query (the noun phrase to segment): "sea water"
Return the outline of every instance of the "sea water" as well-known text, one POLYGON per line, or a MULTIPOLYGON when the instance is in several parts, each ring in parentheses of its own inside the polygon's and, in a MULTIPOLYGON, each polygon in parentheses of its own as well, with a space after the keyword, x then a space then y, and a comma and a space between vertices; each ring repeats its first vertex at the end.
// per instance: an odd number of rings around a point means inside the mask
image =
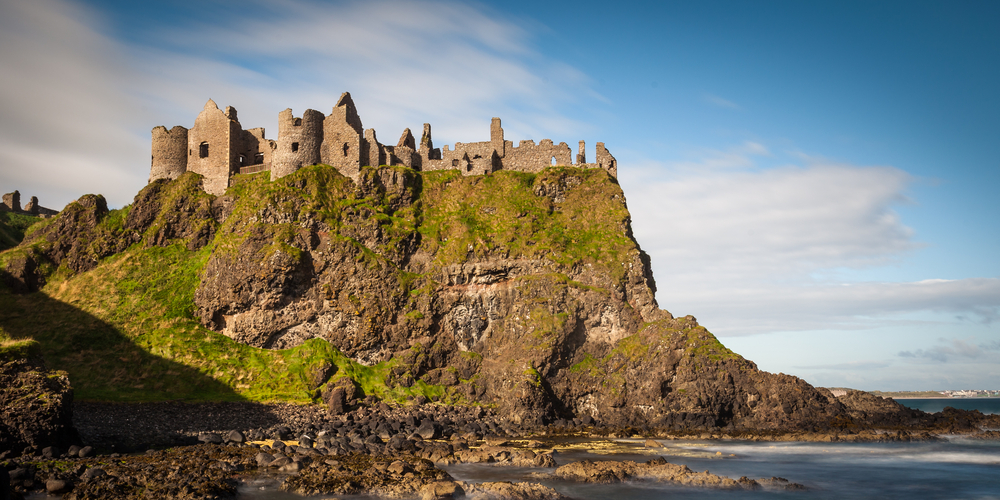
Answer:
MULTIPOLYGON (((525 481, 543 483, 568 496, 582 500, 613 499, 659 500, 672 499, 870 499, 874 500, 957 499, 1000 500, 1000 442, 953 437, 932 442, 902 443, 782 443, 727 441, 665 441, 666 448, 646 449, 640 439, 616 440, 617 450, 613 453, 600 453, 584 450, 557 452, 556 459, 560 465, 580 460, 627 460, 644 461, 661 456, 671 463, 686 465, 695 471, 707 471, 736 479, 742 476, 754 478, 777 476, 805 486, 805 491, 761 490, 754 491, 685 487, 641 481, 607 485, 575 483, 544 477, 538 472, 551 472, 555 469, 503 467, 486 464, 460 464, 442 467, 457 480, 473 482, 494 481, 525 481)), ((288 500, 302 497, 274 490, 270 487, 248 485, 241 490, 241 497, 257 500, 288 500)), ((346 498, 331 496, 320 496, 312 498, 346 498)))
MULTIPOLYGON (((605 485, 582 484, 532 477, 536 469, 519 469, 467 464, 444 467, 458 480, 475 481, 511 480, 540 482, 576 499, 748 499, 781 498, 836 499, 850 498, 888 500, 894 499, 1000 499, 1000 442, 953 438, 935 442, 854 444, 850 443, 772 443, 723 441, 701 442, 666 442, 670 447, 652 456, 664 456, 669 462, 686 465, 695 471, 707 471, 736 479, 742 476, 753 478, 777 476, 805 486, 806 491, 728 490, 684 487, 645 482, 605 485)), ((609 455, 573 451, 557 455, 557 462, 563 464, 578 460, 650 460, 650 453, 636 439, 634 452, 609 455)))
POLYGON ((978 410, 985 414, 1000 414, 1000 397, 996 398, 930 398, 926 399, 918 398, 908 399, 906 398, 896 399, 897 402, 907 407, 933 413, 939 412, 949 406, 957 409, 968 410, 978 410))

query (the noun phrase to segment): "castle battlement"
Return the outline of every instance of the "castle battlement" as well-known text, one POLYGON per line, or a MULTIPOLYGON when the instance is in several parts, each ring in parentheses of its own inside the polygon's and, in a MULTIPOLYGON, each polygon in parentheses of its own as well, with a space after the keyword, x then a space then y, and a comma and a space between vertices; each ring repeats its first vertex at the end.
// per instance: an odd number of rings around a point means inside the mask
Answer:
POLYGON ((211 98, 196 118, 193 128, 158 126, 152 129, 152 155, 149 181, 175 178, 189 170, 205 176, 204 187, 207 192, 220 195, 229 187, 235 174, 270 171, 272 181, 304 167, 320 163, 332 165, 345 175, 357 179, 362 166, 397 165, 424 171, 457 169, 464 175, 484 175, 501 170, 536 172, 553 165, 577 166, 583 168, 602 168, 617 178, 617 162, 601 142, 597 143, 595 163, 586 163, 584 141, 580 141, 575 160, 567 143, 543 139, 537 144, 532 140, 521 140, 517 146, 505 139, 500 118, 492 118, 489 141, 467 143, 455 142, 454 148, 433 146, 430 124, 424 124, 419 146, 409 128, 405 129, 395 147, 378 142, 374 129, 364 129, 350 94, 345 91, 329 115, 308 108, 301 117, 295 117, 291 108, 278 113, 278 140, 266 139, 264 128, 243 129, 234 107, 226 107, 223 112, 211 98))

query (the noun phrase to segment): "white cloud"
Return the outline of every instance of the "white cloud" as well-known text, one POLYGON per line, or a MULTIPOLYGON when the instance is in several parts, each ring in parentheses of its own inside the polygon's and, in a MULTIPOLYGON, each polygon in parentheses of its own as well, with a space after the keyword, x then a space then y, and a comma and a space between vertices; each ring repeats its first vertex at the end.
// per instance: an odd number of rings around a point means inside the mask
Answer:
POLYGON ((37 193, 43 205, 57 208, 86 192, 102 192, 114 206, 128 203, 148 177, 150 128, 157 125, 190 125, 207 98, 237 107, 244 127, 264 126, 273 138, 278 111, 291 106, 299 115, 307 106, 328 113, 342 91, 351 91, 366 127, 378 129, 380 141, 393 144, 406 126, 418 131, 425 121, 434 125, 435 144, 488 140, 490 116, 510 117, 503 123, 509 137, 538 139, 583 127, 563 117, 559 106, 577 105, 574 99, 600 100, 582 72, 563 63, 545 58, 531 47, 531 33, 545 28, 529 20, 516 18, 479 6, 446 1, 314 2, 291 0, 245 3, 209 23, 193 20, 182 26, 164 26, 158 31, 133 33, 128 44, 105 35, 100 13, 67 0, 4 1, 0 5, 0 83, 4 88, 0 126, 0 189, 20 189, 25 196, 37 193))
POLYGON ((842 282, 835 279, 838 269, 867 269, 898 263, 920 245, 892 207, 909 202, 904 193, 912 179, 906 172, 889 166, 855 166, 796 154, 787 156, 785 164, 769 168, 758 167, 758 161, 776 157, 762 144, 748 142, 724 151, 701 151, 697 159, 666 164, 650 164, 644 169, 621 169, 621 180, 629 200, 637 240, 651 256, 660 305, 677 314, 693 314, 706 320, 710 330, 724 336, 757 334, 770 332, 877 328, 881 326, 943 321, 988 323, 1000 317, 1000 278, 982 278, 904 282, 842 282), (932 312, 936 319, 915 319, 932 312), (816 279, 819 274, 831 274, 834 278, 816 279))
POLYGON ((970 360, 1000 362, 1000 343, 995 341, 991 343, 976 343, 974 339, 947 339, 941 338, 939 344, 926 349, 909 350, 899 351, 898 356, 902 358, 921 359, 927 359, 942 363, 950 361, 966 362, 970 360))

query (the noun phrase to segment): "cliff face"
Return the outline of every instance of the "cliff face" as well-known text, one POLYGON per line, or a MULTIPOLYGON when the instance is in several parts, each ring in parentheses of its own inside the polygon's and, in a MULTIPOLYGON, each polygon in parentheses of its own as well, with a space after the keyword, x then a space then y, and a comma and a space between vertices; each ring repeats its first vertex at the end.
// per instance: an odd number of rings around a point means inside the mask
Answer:
MULTIPOLYGON (((379 364, 378 383, 389 387, 436 386, 449 401, 491 403, 514 421, 532 424, 587 415, 609 425, 634 425, 681 429, 805 429, 835 425, 864 425, 872 418, 794 376, 768 374, 723 346, 691 317, 674 318, 656 305, 649 260, 633 239, 624 195, 616 181, 603 170, 554 167, 535 174, 502 171, 486 176, 463 177, 456 171, 419 173, 402 167, 364 168, 357 183, 327 166, 312 166, 270 183, 265 174, 248 177, 218 198, 198 189, 200 177, 192 173, 149 184, 129 209, 111 216, 99 197, 85 197, 4 257, 6 282, 15 290, 37 290, 57 266, 83 273, 111 255, 140 248, 183 246, 199 270, 188 316, 241 344, 264 349, 286 349, 321 338, 363 365, 379 364)), ((318 370, 313 386, 321 386, 331 371, 318 370)))

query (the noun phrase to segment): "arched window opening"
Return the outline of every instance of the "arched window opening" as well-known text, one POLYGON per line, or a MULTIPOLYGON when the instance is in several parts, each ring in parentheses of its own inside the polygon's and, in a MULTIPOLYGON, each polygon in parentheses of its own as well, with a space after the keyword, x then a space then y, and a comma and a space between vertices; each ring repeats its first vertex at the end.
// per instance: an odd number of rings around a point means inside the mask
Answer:
POLYGON ((551 161, 551 165, 553 166, 557 165, 557 161, 555 156, 552 156, 551 161))
POLYGON ((458 167, 459 165, 459 160, 457 159, 453 159, 452 162, 452 166, 454 167, 458 167))
POLYGON ((343 146, 343 156, 346 157, 348 156, 349 146, 349 145, 345 143, 343 146))
POLYGON ((238 160, 238 162, 241 167, 245 165, 246 164, 244 155, 239 155, 238 160))
POLYGON ((473 167, 473 166, 471 162, 466 165, 467 171, 471 172, 473 167))
POLYGON ((203 142, 200 144, 199 151, 199 157, 202 158, 207 158, 209 155, 209 146, 208 142, 203 142))
POLYGON ((261 164, 263 163, 264 157, 263 153, 256 153, 254 156, 254 165, 261 164))
POLYGON ((297 152, 299 149, 299 144, 298 142, 294 142, 291 146, 291 151, 293 152, 297 152))

